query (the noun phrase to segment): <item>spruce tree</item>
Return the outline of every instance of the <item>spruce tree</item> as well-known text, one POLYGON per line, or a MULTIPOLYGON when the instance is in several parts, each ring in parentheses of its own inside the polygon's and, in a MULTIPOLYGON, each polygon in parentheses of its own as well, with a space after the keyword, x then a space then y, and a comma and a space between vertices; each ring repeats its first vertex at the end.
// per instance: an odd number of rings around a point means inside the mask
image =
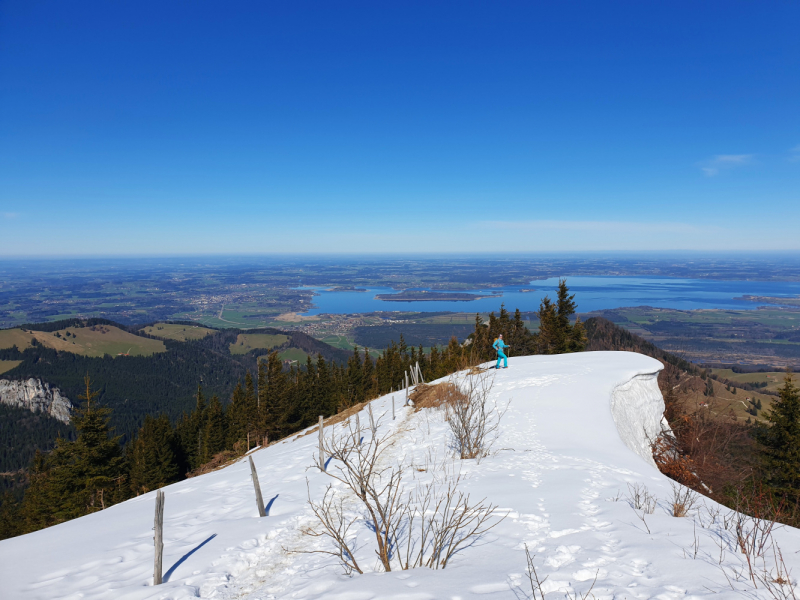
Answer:
POLYGON ((180 476, 178 461, 177 442, 175 433, 166 415, 163 414, 157 417, 147 415, 137 437, 128 447, 129 474, 131 491, 134 495, 139 495, 165 486, 179 480, 180 476))
POLYGON ((779 399, 773 403, 771 409, 765 416, 769 424, 767 427, 760 426, 756 432, 756 438, 761 445, 763 462, 766 474, 766 480, 776 493, 787 496, 794 502, 800 500, 800 392, 794 383, 791 373, 787 373, 783 385, 779 390, 779 399))
POLYGON ((205 412, 205 421, 202 431, 202 437, 203 443, 201 453, 201 464, 204 464, 211 460, 216 454, 223 451, 226 445, 226 420, 224 411, 221 402, 217 396, 213 396, 210 401, 208 407, 205 412))
POLYGON ((364 400, 370 400, 376 396, 377 388, 377 383, 375 379, 375 372, 373 360, 369 354, 369 349, 364 347, 363 378, 363 390, 361 395, 364 400))
POLYGON ((364 372, 358 347, 356 346, 353 353, 347 364, 348 396, 347 401, 348 406, 363 402, 364 398, 364 372))
POLYGON ((24 533, 20 517, 20 505, 11 493, 6 491, 0 501, 0 540, 10 538, 24 533))
POLYGON ((248 408, 245 399, 245 392, 240 380, 233 392, 231 400, 227 410, 227 444, 231 449, 237 442, 245 440, 248 422, 248 408))
POLYGON ((563 337, 559 327, 559 322, 556 307, 551 301, 549 297, 545 296, 540 304, 540 310, 536 313, 540 323, 537 338, 537 352, 540 354, 555 354, 559 352, 560 344, 563 337))
POLYGON ((266 391, 263 396, 262 412, 264 429, 270 440, 276 440, 283 437, 286 427, 288 411, 287 386, 286 376, 283 372, 282 362, 276 350, 268 355, 266 373, 266 391))
POLYGON ((78 396, 85 401, 74 414, 73 420, 77 433, 76 441, 57 440, 55 449, 46 457, 39 455, 35 460, 31 484, 23 504, 23 512, 32 530, 81 516, 104 508, 128 496, 121 484, 124 474, 124 460, 119 443, 120 436, 111 437, 111 431, 109 427, 110 409, 98 406, 94 399, 100 394, 92 390, 88 374, 84 380, 86 387, 85 395, 78 396), (42 515, 43 510, 50 514, 42 515))

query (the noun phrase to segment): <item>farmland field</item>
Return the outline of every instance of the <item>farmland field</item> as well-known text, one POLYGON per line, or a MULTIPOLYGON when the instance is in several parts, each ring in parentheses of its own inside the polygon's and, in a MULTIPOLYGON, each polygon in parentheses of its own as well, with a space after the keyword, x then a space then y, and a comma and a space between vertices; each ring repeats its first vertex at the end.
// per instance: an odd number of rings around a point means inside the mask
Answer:
POLYGON ((141 330, 145 333, 152 336, 180 341, 194 340, 201 339, 214 332, 213 329, 197 326, 162 323, 156 323, 155 325, 149 326, 141 330))
POLYGON ((287 360, 296 361, 299 365, 304 365, 309 355, 301 349, 295 348, 290 348, 286 350, 279 353, 280 358, 285 361, 287 360))
POLYGON ((284 343, 289 339, 288 336, 277 334, 239 334, 235 343, 230 344, 229 351, 233 354, 245 354, 254 349, 262 349, 269 350, 284 343))
POLYGON ((762 383, 766 381, 767 385, 764 389, 770 391, 776 391, 783 385, 783 381, 786 373, 778 371, 774 372, 742 373, 736 373, 730 369, 712 369, 711 372, 721 378, 740 383, 762 383))
POLYGON ((0 360, 0 374, 4 373, 8 371, 21 364, 22 360, 0 360))
POLYGON ((15 345, 21 350, 31 346, 31 339, 35 338, 38 343, 56 350, 92 357, 101 357, 107 354, 114 356, 121 354, 147 356, 167 350, 163 342, 142 337, 132 334, 113 326, 105 325, 96 325, 91 327, 71 327, 55 332, 25 331, 14 329, 0 331, 0 348, 9 348, 15 345))

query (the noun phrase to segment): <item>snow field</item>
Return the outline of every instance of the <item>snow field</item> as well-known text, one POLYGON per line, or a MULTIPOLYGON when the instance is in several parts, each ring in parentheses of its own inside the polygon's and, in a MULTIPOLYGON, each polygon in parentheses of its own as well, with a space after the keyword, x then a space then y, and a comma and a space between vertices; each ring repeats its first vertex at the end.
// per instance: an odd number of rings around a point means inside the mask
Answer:
MULTIPOLYGON (((409 472, 421 483, 429 480, 433 463, 463 474, 462 490, 499 506, 505 519, 476 543, 457 554, 446 569, 379 572, 372 533, 359 521, 357 558, 367 574, 345 576, 335 559, 327 555, 299 552, 332 547, 329 540, 303 535, 304 529, 315 524, 307 499, 319 500, 333 480, 314 466, 318 435, 298 435, 253 453, 266 503, 275 497, 268 517, 259 519, 246 458, 224 469, 165 488, 164 585, 152 587, 154 492, 97 513, 39 532, 0 542, 0 597, 4 599, 187 598, 409 599, 530 598, 524 544, 529 547, 548 599, 591 591, 596 598, 628 598, 771 597, 736 573, 745 563, 728 531, 709 515, 719 506, 707 499, 686 519, 670 515, 671 484, 652 464, 646 441, 659 429, 664 406, 654 378, 661 366, 656 360, 633 353, 602 352, 511 358, 508 370, 490 371, 494 378, 491 399, 507 407, 492 454, 478 462, 454 460, 442 411, 402 408, 403 394, 395 393, 397 420, 391 420, 391 394, 371 402, 381 432, 395 432, 385 464, 415 465, 409 472), (659 500, 652 515, 631 508, 628 484, 644 485, 659 500)), ((788 566, 800 565, 800 531, 783 527, 774 534, 788 566)), ((346 499, 347 510, 360 514, 357 498, 346 499)), ((359 417, 363 428, 370 422, 364 410, 359 417)), ((341 423, 325 430, 345 431, 341 423)))

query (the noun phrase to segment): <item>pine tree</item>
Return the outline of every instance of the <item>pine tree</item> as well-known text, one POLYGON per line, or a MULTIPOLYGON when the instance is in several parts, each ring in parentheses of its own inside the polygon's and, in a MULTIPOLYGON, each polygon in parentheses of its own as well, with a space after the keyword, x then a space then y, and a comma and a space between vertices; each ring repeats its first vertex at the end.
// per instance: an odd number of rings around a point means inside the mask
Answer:
POLYGON ((757 428, 756 438, 761 445, 767 483, 780 495, 787 495, 794 502, 800 499, 800 392, 794 383, 791 373, 787 373, 783 385, 779 390, 779 400, 773 403, 769 412, 765 416, 770 425, 757 428))

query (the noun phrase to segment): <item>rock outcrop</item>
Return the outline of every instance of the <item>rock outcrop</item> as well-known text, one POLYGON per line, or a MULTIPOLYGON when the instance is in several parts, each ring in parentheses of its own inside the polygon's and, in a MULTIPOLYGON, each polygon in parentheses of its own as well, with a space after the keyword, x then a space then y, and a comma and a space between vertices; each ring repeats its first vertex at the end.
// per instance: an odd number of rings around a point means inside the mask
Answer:
POLYGON ((26 409, 35 412, 41 411, 62 422, 69 423, 72 404, 56 387, 52 387, 47 383, 35 378, 20 381, 0 379, 0 403, 26 409))

